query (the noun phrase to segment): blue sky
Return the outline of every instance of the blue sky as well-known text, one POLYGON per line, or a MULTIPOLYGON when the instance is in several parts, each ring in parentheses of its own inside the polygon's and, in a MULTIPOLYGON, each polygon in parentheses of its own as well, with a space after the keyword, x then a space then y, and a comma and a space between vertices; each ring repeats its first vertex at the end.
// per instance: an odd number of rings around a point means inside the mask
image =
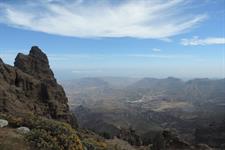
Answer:
POLYGON ((67 0, 63 1, 55 0, 39 0, 35 1, 23 0, 0 0, 0 56, 6 63, 13 64, 15 56, 19 52, 28 53, 31 45, 38 45, 48 55, 52 67, 58 79, 64 79, 91 76, 120 76, 143 77, 156 77, 161 78, 171 76, 183 78, 190 78, 201 77, 218 78, 225 77, 225 66, 224 62, 225 52, 225 0, 203 0, 199 1, 191 0, 109 0, 67 0))

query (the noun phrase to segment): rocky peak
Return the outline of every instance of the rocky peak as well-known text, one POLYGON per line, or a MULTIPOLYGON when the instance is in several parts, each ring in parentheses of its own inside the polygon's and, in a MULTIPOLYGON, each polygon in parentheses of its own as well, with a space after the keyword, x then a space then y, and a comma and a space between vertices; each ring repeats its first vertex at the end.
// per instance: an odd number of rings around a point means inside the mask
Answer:
POLYGON ((37 78, 42 79, 50 79, 54 80, 54 75, 51 69, 50 68, 48 59, 46 54, 42 52, 40 48, 36 46, 33 46, 31 49, 29 54, 27 55, 20 53, 17 56, 14 63, 15 67, 16 67, 24 72, 29 74, 37 78))
POLYGON ((33 114, 46 117, 64 121, 71 123, 75 122, 73 117, 69 111, 68 100, 65 94, 64 90, 61 85, 58 84, 50 67, 46 54, 41 51, 37 46, 33 46, 31 49, 29 54, 27 55, 20 53, 17 56, 15 60, 14 67, 3 63, 0 58, 0 112, 6 112, 15 115, 33 114))
POLYGON ((46 61, 47 65, 48 64, 48 60, 47 55, 43 52, 42 51, 38 46, 32 46, 30 51, 29 56, 31 56, 31 57, 46 61))

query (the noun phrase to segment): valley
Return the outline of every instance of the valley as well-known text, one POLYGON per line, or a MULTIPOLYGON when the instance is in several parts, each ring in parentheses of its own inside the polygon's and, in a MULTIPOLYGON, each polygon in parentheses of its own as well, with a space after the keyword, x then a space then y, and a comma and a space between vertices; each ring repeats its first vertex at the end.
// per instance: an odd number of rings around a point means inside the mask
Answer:
MULTIPOLYGON (((170 77, 163 79, 157 79, 151 78, 137 79, 126 86, 120 88, 113 86, 103 78, 85 78, 63 83, 66 92, 69 97, 69 101, 72 111, 76 114, 80 127, 87 128, 101 135, 110 138, 118 137, 123 130, 133 130, 143 145, 152 144, 157 135, 165 130, 169 130, 177 135, 182 139, 193 144, 206 144, 218 149, 223 149, 224 134, 225 109, 224 105, 225 99, 225 79, 220 79, 216 80, 210 79, 196 79, 185 81, 175 78, 170 77), (219 131, 222 137, 218 138, 217 135, 219 131), (210 134, 211 130, 213 130, 214 134, 210 134), (207 135, 207 140, 203 137, 207 135)), ((131 145, 138 145, 141 143, 132 140, 131 145)))

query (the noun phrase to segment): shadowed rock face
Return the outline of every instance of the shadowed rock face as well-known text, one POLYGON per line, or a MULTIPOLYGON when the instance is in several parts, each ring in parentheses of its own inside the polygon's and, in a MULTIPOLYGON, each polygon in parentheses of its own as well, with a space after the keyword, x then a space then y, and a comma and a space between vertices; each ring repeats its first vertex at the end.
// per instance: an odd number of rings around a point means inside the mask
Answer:
POLYGON ((16 67, 24 72, 33 76, 40 79, 49 79, 54 80, 54 75, 51 69, 50 68, 47 56, 36 46, 33 46, 30 51, 29 55, 25 55, 21 53, 18 54, 15 60, 15 64, 14 62, 15 67, 16 67))
POLYGON ((51 69, 50 68, 47 56, 36 46, 31 47, 30 54, 26 55, 19 53, 17 56, 14 63, 15 67, 5 64, 0 58, 0 111, 5 112, 16 115, 23 115, 31 113, 32 114, 44 116, 50 118, 61 120, 68 122, 74 121, 74 119, 69 111, 69 108, 67 103, 68 101, 62 86, 58 84, 51 69))

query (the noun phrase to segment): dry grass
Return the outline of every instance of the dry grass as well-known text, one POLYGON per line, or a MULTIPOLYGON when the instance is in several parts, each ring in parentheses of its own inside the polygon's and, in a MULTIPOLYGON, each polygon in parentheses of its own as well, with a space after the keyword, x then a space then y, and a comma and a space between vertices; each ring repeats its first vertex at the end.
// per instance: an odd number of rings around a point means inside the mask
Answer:
POLYGON ((153 109, 154 111, 158 111, 158 112, 170 109, 178 108, 179 109, 183 109, 192 107, 192 105, 190 103, 178 101, 164 101, 160 102, 158 106, 156 106, 158 107, 153 109))
POLYGON ((23 136, 17 133, 15 129, 7 128, 0 128, 0 150, 28 150, 30 149, 28 144, 25 141, 23 136))
POLYGON ((118 138, 114 138, 114 139, 107 140, 108 145, 110 145, 111 149, 114 150, 137 150, 127 142, 119 139, 118 138))

